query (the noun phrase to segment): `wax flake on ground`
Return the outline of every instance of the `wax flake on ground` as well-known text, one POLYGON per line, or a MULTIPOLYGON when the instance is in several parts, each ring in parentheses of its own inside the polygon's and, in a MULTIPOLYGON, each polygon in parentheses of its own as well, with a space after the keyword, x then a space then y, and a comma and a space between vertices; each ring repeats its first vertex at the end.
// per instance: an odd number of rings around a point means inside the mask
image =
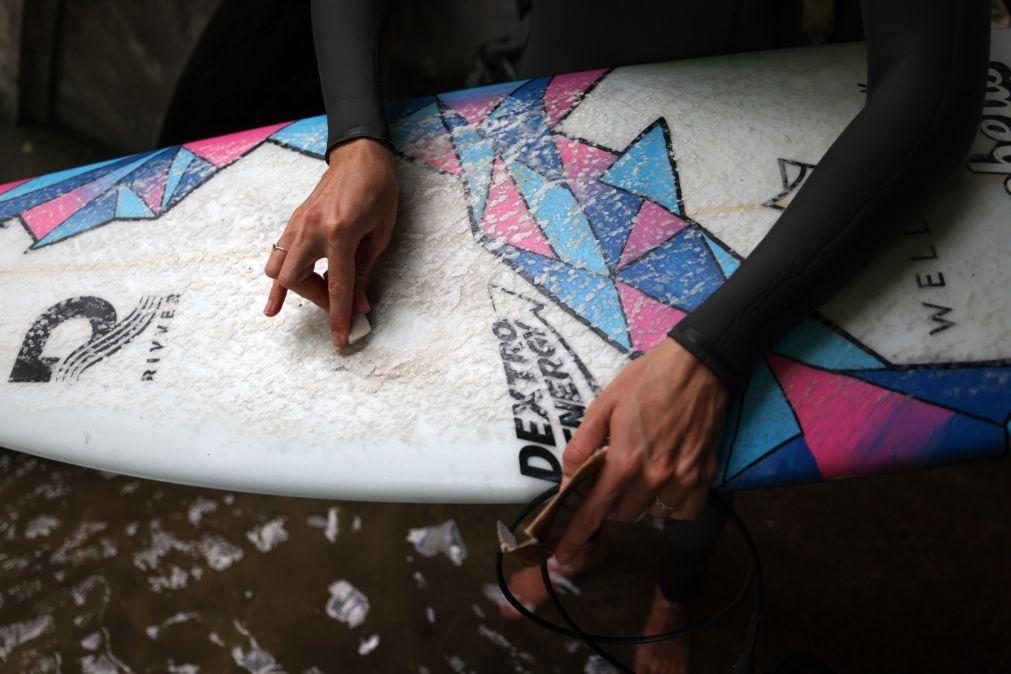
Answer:
POLYGON ((166 670, 171 674, 199 674, 200 668, 196 665, 187 663, 176 665, 173 660, 170 660, 166 670))
POLYGON ((370 606, 368 598, 346 580, 340 579, 329 586, 330 597, 326 605, 326 612, 331 618, 347 624, 353 629, 365 622, 370 606))
POLYGON ((359 532, 362 527, 362 522, 361 517, 356 515, 353 519, 351 528, 352 532, 359 532))
POLYGON ((458 527, 454 519, 449 519, 441 524, 409 530, 406 540, 412 544, 417 552, 428 559, 439 553, 443 553, 457 566, 461 566, 467 555, 467 550, 458 527))
POLYGON ((512 648, 511 644, 503 635, 483 624, 478 626, 477 630, 479 634, 501 648, 508 649, 512 648))
POLYGON ((380 636, 376 633, 365 639, 360 640, 358 648, 358 654, 362 656, 367 655, 376 649, 380 642, 380 636))
POLYGON ((191 524, 195 526, 199 525, 204 515, 214 512, 218 509, 218 505, 216 501, 208 499, 199 496, 193 503, 188 510, 187 517, 191 524))
POLYGON ((273 655, 260 647, 256 640, 241 623, 235 620, 234 625, 237 631, 247 639, 249 643, 247 650, 238 645, 232 648, 231 653, 233 660, 237 666, 253 674, 283 674, 283 670, 279 665, 273 655))
POLYGON ((466 663, 458 656, 452 655, 454 656, 448 656, 445 658, 447 662, 453 670, 455 672, 459 673, 465 671, 466 667, 466 663))
POLYGON ((585 665, 583 670, 584 674, 617 674, 617 670, 610 664, 597 655, 591 655, 585 665))
POLYGON ((10 624, 5 626, 0 626, 0 662, 4 662, 14 649, 41 636, 52 628, 54 623, 51 616, 43 616, 38 618, 10 624))
POLYGON ((93 632, 81 639, 80 644, 82 648, 88 651, 96 651, 101 644, 102 640, 101 632, 93 632))
POLYGON ((132 671, 121 660, 109 652, 98 655, 88 655, 83 657, 79 660, 82 674, 118 674, 132 671))
POLYGON ((414 571, 413 577, 419 590, 427 587, 427 582, 424 576, 418 571, 414 571))
POLYGON ((426 618, 430 624, 435 624, 435 612, 433 607, 429 606, 425 610, 426 618))
POLYGON ((308 525, 315 528, 323 529, 324 536, 329 542, 335 543, 339 533, 338 507, 329 507, 326 518, 316 515, 310 516, 307 520, 308 525))
POLYGON ((149 638, 156 640, 164 629, 170 626, 195 620, 199 620, 199 615, 195 612, 181 612, 173 615, 158 625, 151 625, 144 629, 149 638))
POLYGON ((33 539, 37 537, 45 537, 49 535, 51 531, 60 526, 61 522, 58 518, 46 515, 40 515, 27 522, 25 526, 25 538, 29 539, 33 539))
POLYGON ((486 614, 480 606, 475 603, 472 603, 471 606, 473 613, 478 617, 482 619, 486 618, 486 614))
POLYGON ((284 526, 286 518, 282 516, 274 519, 257 528, 247 532, 247 539, 254 544, 257 549, 265 553, 273 549, 278 545, 288 539, 288 534, 284 526))

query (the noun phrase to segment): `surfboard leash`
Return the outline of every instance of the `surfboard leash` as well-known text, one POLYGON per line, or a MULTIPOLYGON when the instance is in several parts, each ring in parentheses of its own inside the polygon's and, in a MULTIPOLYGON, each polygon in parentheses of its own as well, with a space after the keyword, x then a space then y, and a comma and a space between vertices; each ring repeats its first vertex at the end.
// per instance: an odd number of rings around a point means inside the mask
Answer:
MULTIPOLYGON (((732 508, 714 494, 709 501, 723 511, 745 544, 750 562, 748 578, 736 595, 728 604, 705 619, 677 630, 649 635, 632 636, 592 634, 582 630, 565 608, 555 590, 545 561, 540 564, 542 582, 553 604, 568 627, 543 619, 525 607, 510 591, 503 571, 504 553, 498 548, 496 555, 496 578, 501 592, 510 605, 528 620, 554 633, 580 640, 597 655, 620 671, 634 674, 634 671, 604 649, 600 644, 633 645, 651 643, 684 637, 713 625, 741 603, 749 591, 753 589, 753 608, 740 652, 732 670, 733 674, 752 674, 754 667, 754 656, 764 604, 764 587, 757 547, 745 524, 732 508)), ((507 527, 513 533, 529 515, 558 492, 559 486, 555 485, 533 499, 518 512, 507 527)))

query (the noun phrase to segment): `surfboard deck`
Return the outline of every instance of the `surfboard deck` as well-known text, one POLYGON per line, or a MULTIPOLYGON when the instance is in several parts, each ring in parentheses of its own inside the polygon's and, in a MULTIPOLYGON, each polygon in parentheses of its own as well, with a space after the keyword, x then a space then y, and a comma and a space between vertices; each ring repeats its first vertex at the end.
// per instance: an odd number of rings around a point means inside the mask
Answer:
MULTIPOLYGON (((270 282, 261 273, 271 244, 322 173, 326 125, 322 116, 191 143, 0 186, 0 419, 0 446, 71 463, 149 478, 226 489, 314 497, 400 501, 507 502, 527 499, 558 474, 561 451, 594 396, 629 360, 662 340, 669 328, 720 285, 766 233, 830 144, 863 104, 863 46, 845 45, 597 71, 497 85, 413 101, 391 108, 402 189, 396 239, 375 273, 373 334, 347 354, 332 349, 323 313, 295 297, 275 320, 261 314, 270 282)), ((994 32, 990 115, 964 170, 926 204, 912 205, 905 235, 841 293, 774 347, 729 411, 717 485, 728 491, 886 472, 1007 454, 1011 390, 1011 270, 1007 229, 1011 192, 999 105, 1008 98, 1011 34, 994 32)))

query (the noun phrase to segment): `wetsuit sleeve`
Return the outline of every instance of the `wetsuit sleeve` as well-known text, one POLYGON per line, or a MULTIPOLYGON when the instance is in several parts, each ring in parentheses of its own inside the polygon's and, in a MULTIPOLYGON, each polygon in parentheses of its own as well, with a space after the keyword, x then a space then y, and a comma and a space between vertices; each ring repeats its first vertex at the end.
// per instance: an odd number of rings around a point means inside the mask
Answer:
POLYGON ((385 80, 387 71, 386 27, 390 9, 390 0, 312 0, 312 22, 316 56, 328 121, 327 155, 336 144, 356 138, 373 138, 392 146, 384 101, 385 80))
POLYGON ((756 361, 778 338, 824 302, 862 268, 903 225, 909 205, 921 200, 938 179, 954 168, 967 153, 980 118, 985 89, 989 49, 989 6, 986 0, 889 0, 863 3, 868 65, 868 97, 864 107, 830 148, 775 225, 731 278, 671 331, 669 335, 711 368, 732 391, 741 388, 756 361))

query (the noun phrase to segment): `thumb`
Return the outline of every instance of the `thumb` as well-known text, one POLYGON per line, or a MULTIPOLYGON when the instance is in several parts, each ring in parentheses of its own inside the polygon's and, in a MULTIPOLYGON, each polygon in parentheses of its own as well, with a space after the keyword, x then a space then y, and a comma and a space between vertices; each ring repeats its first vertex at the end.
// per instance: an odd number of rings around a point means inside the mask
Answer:
POLYGON ((612 403, 602 401, 598 398, 589 408, 583 420, 563 452, 563 475, 562 488, 566 484, 579 467, 598 449, 606 443, 608 435, 611 414, 613 407, 612 403))

